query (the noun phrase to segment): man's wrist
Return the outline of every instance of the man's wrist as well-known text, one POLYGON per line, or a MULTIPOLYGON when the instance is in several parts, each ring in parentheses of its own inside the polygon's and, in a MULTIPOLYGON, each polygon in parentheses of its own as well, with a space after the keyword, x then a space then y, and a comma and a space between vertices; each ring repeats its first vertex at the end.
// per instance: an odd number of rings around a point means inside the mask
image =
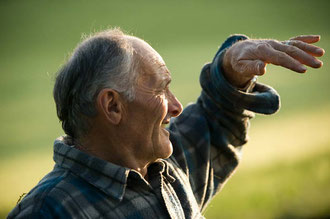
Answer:
POLYGON ((249 93, 252 91, 255 86, 255 85, 257 81, 258 77, 256 74, 252 79, 248 81, 248 82, 244 87, 238 88, 238 90, 243 91, 249 93))

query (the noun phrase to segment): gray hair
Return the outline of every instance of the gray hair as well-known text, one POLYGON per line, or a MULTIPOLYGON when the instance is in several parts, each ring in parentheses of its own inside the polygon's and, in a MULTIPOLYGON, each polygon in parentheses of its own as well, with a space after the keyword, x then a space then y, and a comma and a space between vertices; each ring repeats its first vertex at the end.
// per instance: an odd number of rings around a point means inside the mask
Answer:
POLYGON ((86 39, 76 48, 71 57, 58 73, 56 77, 53 93, 57 111, 57 115, 62 123, 62 127, 66 134, 74 138, 78 138, 86 134, 89 129, 89 118, 96 116, 95 101, 100 91, 105 88, 111 88, 122 94, 128 101, 132 101, 135 96, 134 86, 137 74, 137 63, 133 55, 134 49, 124 33, 118 29, 114 29, 98 33, 86 39))

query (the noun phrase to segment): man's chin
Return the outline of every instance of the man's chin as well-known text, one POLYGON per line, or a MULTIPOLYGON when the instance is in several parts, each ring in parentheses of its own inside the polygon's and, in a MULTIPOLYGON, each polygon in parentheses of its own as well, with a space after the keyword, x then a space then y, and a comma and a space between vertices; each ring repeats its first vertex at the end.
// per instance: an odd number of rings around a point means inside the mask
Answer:
POLYGON ((161 158, 165 159, 171 156, 173 152, 173 147, 171 142, 169 138, 169 134, 167 131, 168 135, 164 136, 163 135, 160 143, 161 147, 160 145, 160 151, 158 151, 162 154, 160 154, 161 158))
POLYGON ((156 147, 154 151, 157 153, 155 153, 157 157, 157 158, 161 159, 165 159, 171 156, 173 151, 173 147, 171 142, 169 138, 170 134, 169 133, 165 128, 161 128, 158 139, 158 144, 155 145, 159 145, 156 147))
POLYGON ((164 159, 168 158, 172 155, 173 151, 173 147, 171 142, 169 140, 169 144, 168 145, 164 147, 164 151, 163 156, 162 158, 164 159))

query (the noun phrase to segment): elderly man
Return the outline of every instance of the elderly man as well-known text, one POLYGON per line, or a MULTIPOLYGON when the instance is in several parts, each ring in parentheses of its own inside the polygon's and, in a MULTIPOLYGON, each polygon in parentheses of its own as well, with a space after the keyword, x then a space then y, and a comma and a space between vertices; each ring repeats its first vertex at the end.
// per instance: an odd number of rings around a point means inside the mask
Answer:
POLYGON ((182 106, 170 90, 171 75, 160 55, 146 42, 138 38, 124 34, 119 30, 110 30, 96 34, 82 42, 58 74, 54 89, 54 97, 57 109, 57 114, 62 123, 66 136, 56 140, 54 146, 55 168, 9 213, 9 218, 202 218, 202 211, 231 175, 239 163, 241 146, 246 143, 248 122, 253 116, 253 112, 268 114, 276 112, 279 107, 279 97, 275 90, 268 86, 256 82, 256 76, 265 74, 266 64, 271 63, 302 73, 306 71, 305 65, 317 68, 322 67, 322 62, 315 58, 324 54, 324 50, 310 44, 319 41, 319 36, 300 36, 284 42, 273 40, 251 40, 242 35, 233 35, 224 42, 211 63, 204 66, 200 78, 202 92, 196 103, 189 105, 182 112, 182 106), (164 127, 170 122, 169 129, 164 127))

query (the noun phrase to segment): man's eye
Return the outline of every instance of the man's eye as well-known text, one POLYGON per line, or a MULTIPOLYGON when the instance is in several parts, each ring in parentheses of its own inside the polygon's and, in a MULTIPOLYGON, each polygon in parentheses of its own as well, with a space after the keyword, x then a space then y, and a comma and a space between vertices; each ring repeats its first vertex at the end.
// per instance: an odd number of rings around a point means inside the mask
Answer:
POLYGON ((162 95, 167 93, 169 90, 169 86, 164 87, 166 88, 160 89, 157 91, 158 95, 162 95))
POLYGON ((164 89, 160 89, 156 91, 157 96, 158 95, 162 95, 165 94, 166 90, 164 89))

